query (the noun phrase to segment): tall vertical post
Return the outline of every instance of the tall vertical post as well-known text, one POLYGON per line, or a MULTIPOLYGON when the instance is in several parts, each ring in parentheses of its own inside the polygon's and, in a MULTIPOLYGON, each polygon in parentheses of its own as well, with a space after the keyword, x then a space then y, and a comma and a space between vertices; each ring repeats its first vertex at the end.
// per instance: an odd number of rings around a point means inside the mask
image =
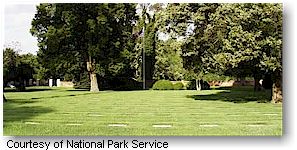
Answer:
POLYGON ((145 27, 143 27, 143 55, 142 60, 143 68, 142 66, 143 70, 143 88, 145 91, 146 87, 146 85, 145 81, 146 83, 145 74, 145 27))

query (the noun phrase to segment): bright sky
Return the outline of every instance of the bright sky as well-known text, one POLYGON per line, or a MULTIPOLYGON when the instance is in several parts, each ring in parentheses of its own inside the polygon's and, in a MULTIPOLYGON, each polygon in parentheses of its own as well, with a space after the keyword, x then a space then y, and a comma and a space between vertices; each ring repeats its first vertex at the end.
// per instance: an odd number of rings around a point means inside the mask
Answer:
POLYGON ((20 52, 19 53, 23 54, 28 53, 36 54, 38 50, 37 41, 37 39, 31 35, 30 30, 31 26, 31 22, 34 16, 36 9, 36 5, 32 4, 7 4, 5 5, 4 18, 4 24, 5 28, 4 29, 5 33, 4 36, 5 42, 4 40, 5 47, 10 47, 15 49, 20 52))
POLYGON ((5 47, 13 47, 10 45, 14 45, 13 48, 19 49, 22 54, 26 53, 30 53, 35 54, 38 50, 37 43, 37 39, 31 35, 30 30, 31 26, 31 22, 33 18, 35 13, 36 7, 34 4, 7 4, 6 6, 5 4, 4 17, 4 36, 5 42, 4 40, 5 47))
MULTIPOLYGON (((38 52, 37 42, 36 38, 31 35, 29 31, 31 27, 31 22, 34 16, 36 8, 36 4, 5 4, 4 15, 4 43, 5 47, 9 46, 10 45, 15 45, 12 47, 16 49, 21 53, 31 53, 36 54, 37 50, 38 52)), ((41 0, 36 0, 39 1, 41 0)), ((33 2, 36 3, 38 2, 33 2)))

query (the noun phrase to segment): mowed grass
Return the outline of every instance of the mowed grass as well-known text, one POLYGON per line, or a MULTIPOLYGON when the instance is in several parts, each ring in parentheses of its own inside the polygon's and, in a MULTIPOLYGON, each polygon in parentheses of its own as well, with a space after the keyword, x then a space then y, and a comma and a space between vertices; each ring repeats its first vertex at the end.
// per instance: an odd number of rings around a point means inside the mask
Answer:
POLYGON ((28 92, 4 92, 8 102, 4 103, 4 125, 3 130, 5 136, 12 135, 39 135, 92 136, 278 136, 282 135, 282 104, 278 104, 264 103, 270 99, 270 91, 253 92, 252 88, 237 88, 227 89, 221 88, 203 91, 185 90, 156 91, 152 90, 140 91, 102 91, 98 93, 94 93, 66 88, 27 88, 28 92))

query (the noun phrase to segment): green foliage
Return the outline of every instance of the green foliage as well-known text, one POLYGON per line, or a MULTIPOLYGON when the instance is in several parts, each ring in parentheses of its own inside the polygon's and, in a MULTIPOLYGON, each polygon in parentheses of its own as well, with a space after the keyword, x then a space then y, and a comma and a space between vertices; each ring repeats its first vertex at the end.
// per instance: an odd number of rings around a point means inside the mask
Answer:
POLYGON ((203 77, 203 80, 208 81, 229 81, 235 78, 229 76, 216 74, 214 73, 209 73, 207 75, 206 73, 203 77))
POLYGON ((174 88, 174 87, 173 83, 168 80, 157 80, 159 81, 155 82, 152 88, 154 89, 152 90, 173 90, 174 88))
POLYGON ((186 85, 186 89, 189 90, 196 90, 196 81, 194 80, 189 81, 186 85))
POLYGON ((143 80, 141 76, 143 72, 148 79, 158 79, 179 80, 183 79, 190 80, 194 79, 215 80, 229 80, 231 76, 239 78, 250 76, 259 79, 265 74, 273 74, 272 80, 280 80, 282 71, 282 4, 274 4, 264 3, 254 4, 248 3, 224 4, 202 4, 186 3, 178 4, 172 3, 165 6, 161 4, 42 4, 37 7, 37 12, 32 22, 31 33, 38 38, 40 50, 38 54, 44 68, 48 69, 52 76, 62 76, 66 74, 74 74, 73 78, 80 81, 82 70, 87 70, 103 77, 117 77, 121 76, 137 78, 138 81, 143 80), (140 13, 136 15, 136 5, 140 13), (91 67, 85 67, 88 61, 91 67), (145 64, 145 69, 141 67, 145 64), (147 55, 142 56, 143 52, 147 55))
POLYGON ((75 81, 74 88, 77 89, 90 89, 90 79, 86 71, 82 76, 80 80, 76 82, 75 81))
POLYGON ((282 30, 282 4, 222 4, 217 9, 215 13, 211 15, 210 21, 211 21, 207 29, 208 33, 213 33, 209 40, 212 43, 219 43, 220 48, 216 45, 217 49, 210 50, 213 54, 213 60, 208 62, 215 64, 219 69, 238 68, 248 71, 243 74, 253 74, 257 73, 261 70, 268 72, 274 72, 281 71, 282 30), (245 68, 241 67, 245 65, 245 68))
POLYGON ((36 79, 46 79, 50 77, 49 70, 43 67, 42 66, 39 62, 38 56, 28 53, 29 54, 26 54, 20 55, 20 60, 26 64, 29 64, 32 69, 33 67, 33 78, 36 79))
POLYGON ((3 75, 4 81, 8 80, 8 79, 13 77, 16 76, 17 72, 16 74, 16 68, 20 63, 20 61, 19 61, 17 53, 11 48, 6 48, 5 50, 4 48, 3 55, 3 75))
MULTIPOLYGON (((5 84, 9 81, 18 81, 21 87, 22 85, 23 87, 23 80, 25 80, 33 78, 34 70, 34 62, 35 61, 26 59, 29 54, 27 55, 21 55, 17 53, 14 49, 10 48, 5 48, 3 52, 3 74, 4 84, 5 84)), ((30 55, 30 59, 31 58, 34 56, 30 55)))
POLYGON ((181 47, 182 43, 175 40, 169 39, 171 40, 163 41, 159 41, 158 46, 156 53, 156 57, 155 70, 154 74, 156 79, 162 79, 179 80, 183 79, 184 73, 185 73, 185 69, 183 67, 183 60, 181 56, 182 52, 181 47))
POLYGON ((74 77, 74 75, 72 74, 68 74, 68 73, 64 75, 64 79, 62 80, 67 81, 73 81, 74 77))
POLYGON ((131 37, 133 28, 136 18, 135 4, 101 4, 90 4, 86 3, 80 4, 76 3, 72 4, 68 3, 57 3, 55 4, 41 4, 37 7, 37 11, 34 18, 33 18, 31 31, 32 35, 37 37, 39 44, 39 50, 38 54, 43 67, 50 70, 51 76, 56 77, 62 77, 66 74, 73 74, 75 79, 76 80, 80 80, 80 75, 84 70, 90 73, 97 73, 103 76, 112 76, 131 75, 130 62, 125 54, 128 54, 133 49, 135 42, 131 37), (90 68, 87 67, 87 62, 90 62, 90 68), (129 52, 127 53, 121 53, 124 51, 129 52))
POLYGON ((183 83, 179 82, 176 82, 178 83, 173 84, 173 89, 176 90, 180 90, 184 89, 184 87, 183 83))

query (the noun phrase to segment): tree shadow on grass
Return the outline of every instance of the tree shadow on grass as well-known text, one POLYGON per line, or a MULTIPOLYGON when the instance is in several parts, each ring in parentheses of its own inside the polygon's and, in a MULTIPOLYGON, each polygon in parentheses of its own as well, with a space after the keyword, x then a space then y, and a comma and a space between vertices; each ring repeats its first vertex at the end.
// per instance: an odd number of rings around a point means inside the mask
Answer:
POLYGON ((37 92, 44 91, 53 90, 49 88, 26 88, 25 91, 18 91, 14 88, 6 88, 5 87, 4 92, 37 92))
POLYGON ((81 94, 75 94, 61 95, 57 95, 45 97, 33 97, 30 99, 50 99, 57 98, 68 97, 72 97, 86 95, 93 94, 95 93, 85 93, 81 94))
POLYGON ((258 91, 254 92, 252 88, 247 88, 224 87, 220 88, 216 88, 215 90, 222 90, 215 94, 201 95, 188 95, 185 97, 189 98, 193 98, 194 100, 207 101, 221 101, 225 102, 242 103, 255 102, 262 103, 266 103, 270 102, 271 98, 271 91, 269 90, 258 91))
POLYGON ((75 92, 76 91, 90 91, 90 89, 73 89, 69 90, 66 91, 73 91, 75 92))
POLYGON ((30 100, 33 98, 29 99, 6 99, 9 101, 5 102, 5 104, 9 103, 9 104, 13 103, 14 104, 30 104, 35 103, 40 101, 34 100, 30 100))
POLYGON ((43 114, 52 112, 54 110, 52 109, 47 107, 37 106, 30 106, 27 104, 35 103, 39 101, 33 101, 27 100, 29 101, 17 100, 11 100, 11 101, 4 103, 3 112, 3 119, 4 125, 5 127, 5 122, 10 123, 8 122, 25 121, 35 117, 43 114))

